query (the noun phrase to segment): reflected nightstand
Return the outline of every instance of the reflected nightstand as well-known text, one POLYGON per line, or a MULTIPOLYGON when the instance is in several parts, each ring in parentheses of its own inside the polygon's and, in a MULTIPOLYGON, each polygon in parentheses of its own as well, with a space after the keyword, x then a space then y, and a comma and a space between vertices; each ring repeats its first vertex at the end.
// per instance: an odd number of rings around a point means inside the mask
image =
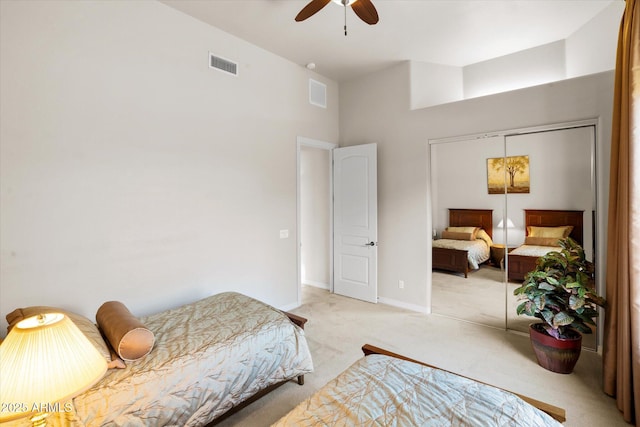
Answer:
POLYGON ((517 247, 515 246, 507 246, 503 244, 493 244, 490 248, 490 262, 493 266, 502 268, 503 270, 504 266, 505 250, 510 252, 517 247))

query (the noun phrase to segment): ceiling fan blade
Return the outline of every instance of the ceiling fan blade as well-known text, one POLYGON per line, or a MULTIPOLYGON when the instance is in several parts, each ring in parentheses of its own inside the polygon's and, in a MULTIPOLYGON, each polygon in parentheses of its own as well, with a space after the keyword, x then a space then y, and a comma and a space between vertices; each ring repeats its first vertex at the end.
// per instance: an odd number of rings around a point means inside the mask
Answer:
POLYGON ((319 11, 327 5, 331 0, 313 0, 307 4, 298 14, 295 18, 295 21, 299 22, 307 19, 319 11))
POLYGON ((356 0, 351 6, 356 15, 365 22, 370 25, 376 24, 379 20, 378 14, 376 9, 370 0, 356 0))

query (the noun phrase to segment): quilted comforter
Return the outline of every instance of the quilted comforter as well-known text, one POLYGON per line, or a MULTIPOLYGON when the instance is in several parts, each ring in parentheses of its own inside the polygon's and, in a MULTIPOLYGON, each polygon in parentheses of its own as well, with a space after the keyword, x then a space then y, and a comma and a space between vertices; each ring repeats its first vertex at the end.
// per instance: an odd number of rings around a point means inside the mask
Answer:
POLYGON ((509 252, 509 255, 519 255, 526 256, 539 257, 543 256, 552 251, 559 252, 563 249, 560 247, 541 246, 533 245, 522 245, 509 252))
POLYGON ((490 256, 490 246, 484 241, 479 239, 472 241, 445 239, 439 239, 432 242, 432 246, 435 247, 453 249, 464 250, 468 251, 467 258, 468 256, 469 267, 474 270, 478 269, 480 264, 488 260, 490 256))
POLYGON ((360 359, 349 368, 277 422, 274 426, 495 426, 528 426, 532 427, 561 426, 557 421, 513 394, 454 374, 383 355, 370 355, 360 359))
POLYGON ((280 311, 259 301, 237 293, 230 292, 220 294, 171 310, 139 319, 155 334, 156 343, 151 353, 142 360, 127 363, 126 369, 110 370, 100 382, 73 400, 79 417, 86 426, 197 426, 204 425, 260 390, 273 384, 311 372, 313 368, 311 357, 303 330, 296 326, 280 311))

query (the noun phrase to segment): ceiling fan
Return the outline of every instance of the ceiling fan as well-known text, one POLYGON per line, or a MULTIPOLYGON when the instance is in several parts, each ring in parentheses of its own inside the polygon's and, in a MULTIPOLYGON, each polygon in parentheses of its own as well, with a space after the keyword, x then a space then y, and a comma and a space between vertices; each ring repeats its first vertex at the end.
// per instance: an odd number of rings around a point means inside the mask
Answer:
POLYGON ((379 20, 378 14, 371 0, 311 0, 298 14, 295 18, 295 21, 299 22, 307 19, 319 11, 332 1, 341 4, 345 7, 345 36, 346 34, 346 7, 350 5, 353 10, 361 20, 370 25, 376 24, 379 20))

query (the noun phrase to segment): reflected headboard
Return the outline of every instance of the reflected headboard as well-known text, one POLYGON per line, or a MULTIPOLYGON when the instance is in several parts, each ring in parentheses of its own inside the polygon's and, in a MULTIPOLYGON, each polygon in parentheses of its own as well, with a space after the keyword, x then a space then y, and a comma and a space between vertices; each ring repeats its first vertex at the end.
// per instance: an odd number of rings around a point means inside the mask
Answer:
POLYGON ((582 246, 583 244, 583 211, 571 210, 524 210, 525 214, 525 226, 531 226, 552 227, 569 225, 573 226, 573 229, 569 236, 582 246))
POLYGON ((471 226, 483 228, 490 237, 492 237, 493 224, 492 220, 493 214, 493 210, 481 209, 453 209, 449 208, 449 226, 471 226))

